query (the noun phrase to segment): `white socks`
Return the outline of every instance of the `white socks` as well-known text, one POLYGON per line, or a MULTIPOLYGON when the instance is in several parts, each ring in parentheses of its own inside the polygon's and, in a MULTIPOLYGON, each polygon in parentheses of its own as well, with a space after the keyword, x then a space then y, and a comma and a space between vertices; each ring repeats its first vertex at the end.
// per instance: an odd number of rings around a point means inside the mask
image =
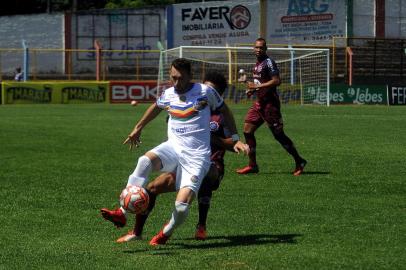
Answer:
POLYGON ((147 156, 143 155, 138 160, 137 166, 136 167, 133 173, 129 176, 127 186, 131 185, 135 185, 143 187, 148 181, 148 177, 150 173, 152 170, 152 163, 150 159, 147 156))
POLYGON ((172 211, 172 216, 168 224, 163 228, 163 232, 166 236, 170 236, 173 232, 175 228, 182 224, 186 219, 188 215, 189 211, 189 204, 177 201, 175 201, 175 208, 173 212, 172 211))

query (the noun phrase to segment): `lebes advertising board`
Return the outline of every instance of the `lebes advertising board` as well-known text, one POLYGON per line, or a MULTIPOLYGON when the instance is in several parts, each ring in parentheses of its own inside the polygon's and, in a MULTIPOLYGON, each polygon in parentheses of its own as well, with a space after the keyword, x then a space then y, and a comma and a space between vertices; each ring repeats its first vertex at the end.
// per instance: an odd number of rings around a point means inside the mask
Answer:
POLYGON ((274 0, 267 2, 267 38, 269 43, 278 44, 298 44, 331 45, 333 36, 342 37, 346 37, 346 1, 338 0, 274 0))
POLYGON ((259 1, 223 1, 219 2, 200 2, 180 4, 176 4, 169 7, 168 12, 168 47, 188 46, 222 46, 239 44, 244 43, 251 43, 258 37, 259 31, 259 18, 260 16, 259 1))

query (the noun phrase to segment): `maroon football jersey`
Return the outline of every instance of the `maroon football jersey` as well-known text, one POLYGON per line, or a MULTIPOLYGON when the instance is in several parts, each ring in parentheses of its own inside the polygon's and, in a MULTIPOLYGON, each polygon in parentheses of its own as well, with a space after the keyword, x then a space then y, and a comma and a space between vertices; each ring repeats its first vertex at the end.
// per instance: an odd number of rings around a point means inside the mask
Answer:
MULTIPOLYGON (((211 112, 211 117, 210 124, 211 134, 222 138, 226 138, 226 132, 224 128, 224 121, 223 117, 221 113, 217 111, 213 111, 215 112, 211 112)), ((211 161, 214 162, 218 163, 224 166, 224 161, 225 149, 212 144, 211 147, 211 161)))
MULTIPOLYGON (((267 56, 265 58, 257 62, 253 70, 253 75, 254 83, 258 84, 267 82, 271 80, 273 75, 279 75, 279 70, 275 61, 267 56)), ((274 106, 279 108, 280 104, 279 97, 277 91, 276 86, 272 87, 266 88, 261 88, 256 91, 257 98, 259 103, 263 104, 264 103, 270 103, 274 106)))

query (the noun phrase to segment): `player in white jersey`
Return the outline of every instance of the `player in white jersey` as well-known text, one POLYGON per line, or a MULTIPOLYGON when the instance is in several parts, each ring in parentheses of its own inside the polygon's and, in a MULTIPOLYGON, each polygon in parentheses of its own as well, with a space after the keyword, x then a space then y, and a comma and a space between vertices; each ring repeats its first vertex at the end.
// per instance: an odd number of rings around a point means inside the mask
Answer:
MULTIPOLYGON (((188 214, 190 205, 199 190, 200 185, 210 166, 210 110, 218 110, 223 114, 225 123, 229 128, 235 143, 234 148, 235 152, 246 152, 246 146, 239 139, 234 119, 230 110, 216 91, 202 84, 191 82, 191 65, 188 60, 180 58, 171 62, 170 77, 173 87, 166 89, 157 102, 151 105, 147 110, 124 142, 130 144, 130 148, 139 146, 142 129, 164 109, 169 113, 168 134, 168 140, 149 151, 139 158, 135 169, 128 179, 128 185, 135 185, 144 186, 148 181, 148 177, 151 171, 176 171, 176 187, 178 191, 176 198, 174 210, 169 221, 157 235, 152 238, 149 245, 157 245, 164 244, 172 234, 175 228, 184 222, 188 214)), ((110 210, 103 208, 101 212, 104 218, 112 222, 118 227, 123 227, 126 223, 125 209, 110 210)))

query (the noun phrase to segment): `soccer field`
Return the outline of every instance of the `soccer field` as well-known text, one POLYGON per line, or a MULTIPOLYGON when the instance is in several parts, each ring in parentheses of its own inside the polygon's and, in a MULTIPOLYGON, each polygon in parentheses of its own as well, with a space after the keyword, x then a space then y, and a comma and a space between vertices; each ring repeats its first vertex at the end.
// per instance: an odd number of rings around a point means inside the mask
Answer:
MULTIPOLYGON (((214 194, 208 221, 208 240, 202 242, 193 239, 198 207, 194 201, 188 220, 175 233, 166 246, 152 247, 147 244, 169 218, 174 203, 174 194, 166 194, 158 197, 156 207, 147 222, 144 232, 144 240, 122 244, 114 241, 134 225, 131 218, 128 228, 118 230, 100 217, 100 207, 115 207, 118 203, 118 197, 139 156, 166 138, 165 117, 163 113, 143 131, 141 148, 131 152, 121 144, 148 105, 142 104, 136 107, 125 105, 24 105, 0 106, 0 175, 1 213, 0 269, 404 269, 406 262, 406 146, 406 107, 362 106, 283 106, 283 112, 286 132, 295 143, 299 151, 309 162, 301 177, 292 176, 294 161, 273 138, 267 128, 261 127, 257 133, 260 173, 256 175, 237 175, 234 169, 246 165, 246 157, 230 153, 226 154, 226 174, 221 186, 214 194)), ((242 122, 249 105, 231 105, 241 134, 242 122)))

